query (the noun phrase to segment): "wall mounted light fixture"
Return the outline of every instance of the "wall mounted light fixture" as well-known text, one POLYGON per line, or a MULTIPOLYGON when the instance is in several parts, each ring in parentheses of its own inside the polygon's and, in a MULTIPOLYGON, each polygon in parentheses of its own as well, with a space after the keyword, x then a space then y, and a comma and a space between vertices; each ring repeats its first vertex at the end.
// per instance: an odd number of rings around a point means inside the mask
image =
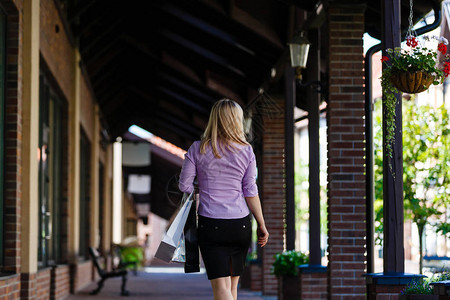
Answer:
POLYGON ((302 69, 306 68, 307 61, 310 43, 306 37, 304 31, 298 31, 295 35, 291 42, 288 43, 290 50, 291 66, 296 68, 296 76, 301 82, 302 75, 301 73, 302 69))

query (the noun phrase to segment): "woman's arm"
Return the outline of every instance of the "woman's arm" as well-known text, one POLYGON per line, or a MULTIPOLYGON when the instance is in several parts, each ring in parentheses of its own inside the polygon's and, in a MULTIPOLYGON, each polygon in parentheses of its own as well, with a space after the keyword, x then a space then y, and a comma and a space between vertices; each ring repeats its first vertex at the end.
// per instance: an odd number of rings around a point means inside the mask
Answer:
POLYGON ((263 247, 265 246, 268 240, 269 234, 269 233, 265 225, 261 204, 260 200, 259 195, 257 195, 253 197, 245 197, 247 204, 249 208, 256 220, 258 224, 257 232, 258 238, 258 244, 260 244, 262 248, 263 247))
POLYGON ((179 189, 183 192, 187 193, 191 193, 194 189, 194 179, 196 175, 196 167, 194 161, 192 146, 191 146, 187 153, 186 152, 185 157, 179 179, 179 189))
POLYGON ((253 150, 250 154, 250 161, 242 180, 242 187, 243 193, 247 203, 247 205, 255 218, 258 224, 257 234, 258 236, 258 243, 261 247, 265 246, 268 240, 269 234, 267 229, 265 223, 262 211, 261 203, 258 192, 258 188, 256 183, 257 171, 255 155, 254 155, 253 150))

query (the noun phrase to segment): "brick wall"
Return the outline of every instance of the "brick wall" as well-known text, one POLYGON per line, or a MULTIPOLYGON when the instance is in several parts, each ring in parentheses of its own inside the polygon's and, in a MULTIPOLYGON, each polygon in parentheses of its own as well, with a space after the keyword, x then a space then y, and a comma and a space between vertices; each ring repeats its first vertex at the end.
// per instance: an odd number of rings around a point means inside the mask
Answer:
POLYGON ((41 270, 37 273, 36 280, 36 297, 32 299, 39 300, 45 300, 50 299, 51 274, 51 270, 50 268, 46 268, 46 269, 41 270))
POLYGON ((52 269, 51 274, 51 282, 50 299, 62 299, 66 297, 70 294, 70 269, 68 265, 58 266, 52 269))
POLYGON ((274 261, 274 255, 284 249, 284 217, 285 201, 284 178, 285 167, 284 162, 284 147, 285 143, 284 134, 284 98, 271 99, 275 102, 271 104, 271 109, 274 113, 264 116, 263 150, 262 161, 263 168, 262 173, 263 182, 262 201, 263 208, 266 225, 270 234, 268 244, 263 248, 262 257, 262 283, 263 293, 269 295, 276 295, 278 285, 276 277, 270 273, 271 268, 274 261))
POLYGON ((40 25, 41 29, 40 34, 40 48, 41 54, 49 68, 62 92, 66 99, 70 101, 72 93, 74 79, 73 64, 73 50, 64 28, 57 8, 56 8, 54 0, 40 0, 41 12, 40 25), (58 25, 59 30, 55 29, 58 25))
POLYGON ((399 286, 395 285, 383 285, 369 284, 367 287, 367 299, 370 300, 399 300, 399 296, 400 292, 406 287, 403 285, 399 286))
POLYGON ((309 299, 307 300, 312 300, 327 299, 327 273, 299 273, 300 281, 300 285, 301 299, 304 300, 309 299))
POLYGON ((4 279, 0 279, 0 300, 19 299, 20 295, 20 276, 18 275, 14 275, 4 279))
POLYGON ((30 299, 35 299, 37 294, 37 285, 36 276, 38 275, 34 274, 23 273, 22 272, 21 277, 20 298, 25 300, 30 299))
POLYGON ((262 289, 261 279, 262 275, 262 269, 261 264, 254 264, 249 266, 252 278, 251 282, 250 283, 250 290, 255 291, 261 291, 262 289), (258 278, 260 280, 253 280, 253 276, 254 278, 258 278))
POLYGON ((92 262, 90 261, 86 261, 84 262, 80 262, 76 264, 70 266, 71 271, 70 274, 70 289, 71 293, 74 293, 78 291, 84 287, 88 284, 93 280, 92 275, 92 262))
POLYGON ((329 242, 328 291, 331 299, 365 299, 366 290, 363 275, 365 271, 365 209, 365 179, 364 158, 365 154, 364 119, 364 72, 363 55, 364 7, 356 5, 340 6, 332 3, 328 11, 329 29, 329 66, 330 78, 328 111, 327 115, 328 127, 328 235, 329 242))
POLYGON ((19 45, 22 38, 22 21, 15 5, 12 1, 2 0, 0 3, 5 9, 7 15, 6 60, 6 86, 5 109, 5 139, 4 192, 4 256, 3 267, 0 263, 0 271, 18 273, 20 269, 20 242, 21 198, 21 170, 22 116, 21 87, 21 51, 19 45))

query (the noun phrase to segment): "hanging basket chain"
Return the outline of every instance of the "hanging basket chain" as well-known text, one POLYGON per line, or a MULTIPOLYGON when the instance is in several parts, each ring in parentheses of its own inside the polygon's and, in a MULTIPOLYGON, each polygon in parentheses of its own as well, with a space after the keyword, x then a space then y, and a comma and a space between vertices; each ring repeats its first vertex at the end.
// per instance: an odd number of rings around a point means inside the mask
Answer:
POLYGON ((413 0, 410 0, 410 9, 409 16, 408 21, 409 19, 409 25, 408 30, 406 34, 406 39, 408 39, 410 37, 416 37, 417 35, 414 29, 413 28, 413 0))

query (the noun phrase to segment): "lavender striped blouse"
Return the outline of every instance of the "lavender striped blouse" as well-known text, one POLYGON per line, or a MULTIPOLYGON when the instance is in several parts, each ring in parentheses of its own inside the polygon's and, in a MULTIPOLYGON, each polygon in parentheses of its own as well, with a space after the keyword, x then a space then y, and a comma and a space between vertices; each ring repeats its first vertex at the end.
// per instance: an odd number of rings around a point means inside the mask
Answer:
POLYGON ((213 153, 211 148, 208 148, 205 154, 200 154, 200 141, 196 141, 191 146, 186 153, 180 176, 179 185, 180 190, 189 194, 194 188, 193 182, 196 175, 197 176, 199 189, 199 201, 198 214, 205 217, 221 219, 233 219, 245 217, 250 213, 244 197, 252 197, 258 195, 258 189, 256 183, 256 177, 257 173, 255 156, 251 145, 236 145, 237 149, 233 151, 228 151, 223 154, 221 158, 216 158, 213 153))

